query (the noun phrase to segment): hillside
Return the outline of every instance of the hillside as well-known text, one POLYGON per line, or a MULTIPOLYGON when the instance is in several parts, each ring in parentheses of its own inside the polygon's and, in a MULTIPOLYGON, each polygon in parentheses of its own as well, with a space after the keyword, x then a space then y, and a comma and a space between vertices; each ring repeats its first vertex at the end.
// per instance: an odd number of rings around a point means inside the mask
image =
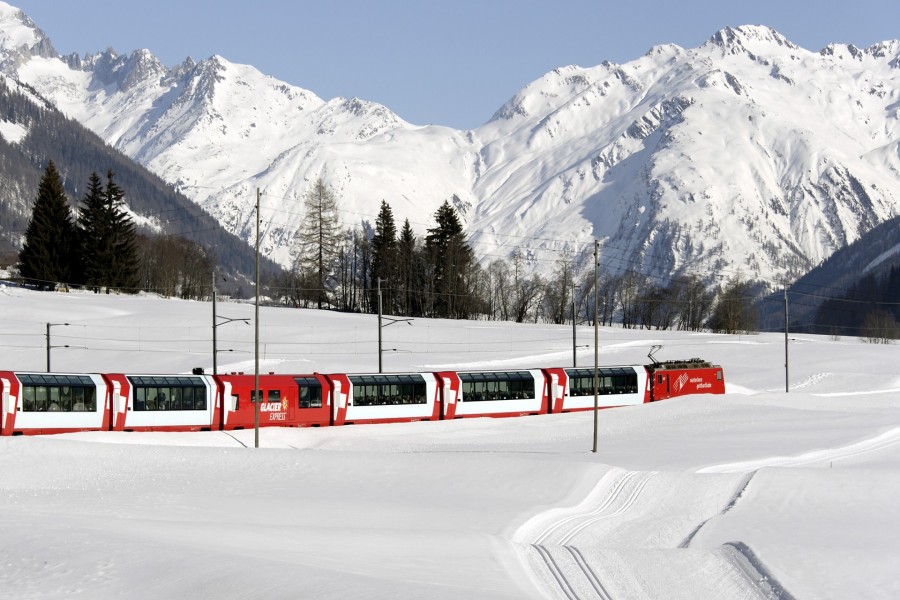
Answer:
MULTIPOLYGON (((4 115, 5 127, 0 128, 0 182, 5 192, 0 201, 0 256, 4 265, 15 262, 24 232, 30 219, 31 205, 37 193, 38 183, 48 160, 53 160, 61 171, 70 205, 76 206, 83 195, 91 172, 112 169, 118 182, 126 192, 126 202, 140 231, 149 235, 177 235, 191 239, 214 253, 225 271, 252 276, 255 270, 255 254, 251 248, 223 229, 215 219, 161 179, 110 146, 80 124, 67 118, 33 90, 0 75, 0 114, 4 115)), ((267 262, 264 267, 273 271, 275 266, 267 262)))
POLYGON ((419 233, 431 226, 430 217, 444 200, 453 199, 478 254, 485 262, 521 250, 534 270, 548 272, 560 257, 573 257, 587 266, 593 238, 602 240, 602 264, 614 274, 633 269, 664 279, 679 273, 697 273, 710 282, 737 273, 772 284, 801 275, 882 222, 897 216, 900 193, 900 66, 900 41, 888 41, 863 49, 835 43, 817 52, 798 47, 768 26, 724 28, 696 49, 659 45, 631 63, 560 67, 521 89, 484 126, 468 131, 406 123, 384 106, 356 98, 323 100, 313 93, 216 56, 167 68, 148 49, 120 55, 111 50, 88 56, 59 56, 43 33, 23 15, 7 5, 0 23, 16 42, 3 46, 3 71, 31 85, 60 108, 209 211, 229 231, 249 240, 255 189, 262 188, 266 255, 286 265, 306 190, 320 176, 338 193, 346 226, 373 221, 382 198, 390 203, 399 222, 408 217, 419 233))

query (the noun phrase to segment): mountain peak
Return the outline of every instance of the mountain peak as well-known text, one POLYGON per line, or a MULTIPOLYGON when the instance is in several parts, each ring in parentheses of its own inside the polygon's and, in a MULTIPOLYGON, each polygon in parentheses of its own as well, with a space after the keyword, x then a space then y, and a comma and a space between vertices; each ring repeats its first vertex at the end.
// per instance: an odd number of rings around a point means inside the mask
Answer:
POLYGON ((712 36, 702 47, 706 48, 717 47, 722 49, 725 53, 730 54, 748 53, 752 55, 763 54, 775 47, 782 47, 794 50, 800 49, 774 29, 768 26, 760 25, 744 25, 736 27, 725 27, 712 36))
POLYGON ((10 74, 14 73, 17 68, 33 56, 38 56, 50 58, 58 56, 49 39, 24 12, 0 0, 0 60, 0 71, 10 74))

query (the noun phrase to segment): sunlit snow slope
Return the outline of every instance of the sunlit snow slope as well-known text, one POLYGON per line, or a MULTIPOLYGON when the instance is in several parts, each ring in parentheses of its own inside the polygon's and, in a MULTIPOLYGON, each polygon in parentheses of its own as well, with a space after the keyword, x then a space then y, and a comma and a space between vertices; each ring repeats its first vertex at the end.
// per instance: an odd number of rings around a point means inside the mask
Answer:
POLYGON ((0 3, 3 37, 4 70, 29 83, 72 116, 207 208, 230 230, 250 239, 256 189, 261 189, 266 253, 287 265, 291 241, 302 217, 302 196, 321 176, 339 195, 345 226, 373 221, 382 199, 390 203, 399 226, 406 217, 420 234, 433 224, 430 217, 445 199, 458 207, 478 254, 488 260, 521 249, 534 267, 547 272, 561 256, 588 257, 595 237, 603 242, 603 263, 614 272, 640 267, 645 274, 664 276, 686 271, 708 277, 725 269, 770 281, 805 271, 887 218, 900 214, 900 41, 884 42, 865 49, 833 44, 817 52, 798 47, 770 28, 757 25, 722 29, 697 49, 661 45, 630 63, 561 67, 522 88, 484 126, 468 131, 406 123, 384 106, 354 98, 327 100, 219 56, 166 68, 146 49, 122 57, 110 51, 84 57, 58 57, 43 34, 12 8, 0 3))

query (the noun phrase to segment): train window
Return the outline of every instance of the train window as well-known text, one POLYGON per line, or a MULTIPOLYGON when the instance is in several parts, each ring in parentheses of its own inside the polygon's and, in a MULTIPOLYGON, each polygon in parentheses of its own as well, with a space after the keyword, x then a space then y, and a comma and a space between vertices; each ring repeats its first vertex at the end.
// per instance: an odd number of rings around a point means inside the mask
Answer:
POLYGON ((96 412, 96 387, 90 376, 68 375, 34 374, 19 374, 19 378, 22 384, 23 412, 96 412))
MULTIPOLYGON (((598 395, 633 393, 638 393, 637 374, 632 368, 604 368, 598 370, 598 395)), ((594 369, 566 369, 569 379, 569 396, 586 396, 594 394, 594 369)))
POLYGON ((722 380, 722 372, 721 370, 717 370, 716 377, 717 375, 717 380, 720 381, 722 380))
POLYGON ((513 372, 487 372, 463 373, 459 374, 462 385, 462 397, 464 401, 485 401, 535 398, 535 385, 534 378, 529 371, 517 371, 513 372))
POLYGON ((378 375, 350 376, 349 379, 353 387, 353 405, 358 406, 390 405, 423 404, 427 403, 427 393, 425 381, 421 375, 411 374, 402 374, 398 375, 378 375))
POLYGON ((169 411, 206 410, 207 402, 206 396, 207 391, 202 379, 195 377, 165 376, 132 376, 128 377, 133 387, 133 411, 169 411))
POLYGON ((322 390, 320 382, 315 378, 309 377, 307 378, 295 378, 295 381, 298 385, 299 408, 321 408, 322 404, 322 390))

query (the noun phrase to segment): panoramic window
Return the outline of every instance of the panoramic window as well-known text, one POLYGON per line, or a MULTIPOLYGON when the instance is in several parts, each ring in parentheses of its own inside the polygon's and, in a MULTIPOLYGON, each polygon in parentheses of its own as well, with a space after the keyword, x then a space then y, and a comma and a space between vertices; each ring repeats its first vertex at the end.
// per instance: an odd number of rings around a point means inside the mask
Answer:
POLYGON ((96 387, 91 378, 87 376, 68 375, 32 374, 22 374, 18 376, 22 384, 22 412, 95 412, 97 408, 96 401, 96 387))
POLYGON ((530 399, 535 399, 535 383, 533 375, 527 371, 513 371, 511 372, 491 372, 463 373, 459 374, 462 384, 462 401, 484 401, 530 399))
MULTIPOLYGON (((637 373, 631 368, 618 367, 620 368, 602 368, 598 370, 598 394, 603 395, 633 393, 638 393, 638 386, 637 373)), ((594 396, 594 369, 565 369, 569 379, 569 396, 594 396)))
POLYGON ((421 375, 409 374, 405 375, 376 375, 354 376, 349 377, 352 387, 353 405, 359 406, 422 404, 427 404, 427 396, 425 380, 421 375))
POLYGON ((207 389, 200 378, 173 376, 129 376, 128 380, 133 385, 133 411, 172 411, 207 410, 207 389))

